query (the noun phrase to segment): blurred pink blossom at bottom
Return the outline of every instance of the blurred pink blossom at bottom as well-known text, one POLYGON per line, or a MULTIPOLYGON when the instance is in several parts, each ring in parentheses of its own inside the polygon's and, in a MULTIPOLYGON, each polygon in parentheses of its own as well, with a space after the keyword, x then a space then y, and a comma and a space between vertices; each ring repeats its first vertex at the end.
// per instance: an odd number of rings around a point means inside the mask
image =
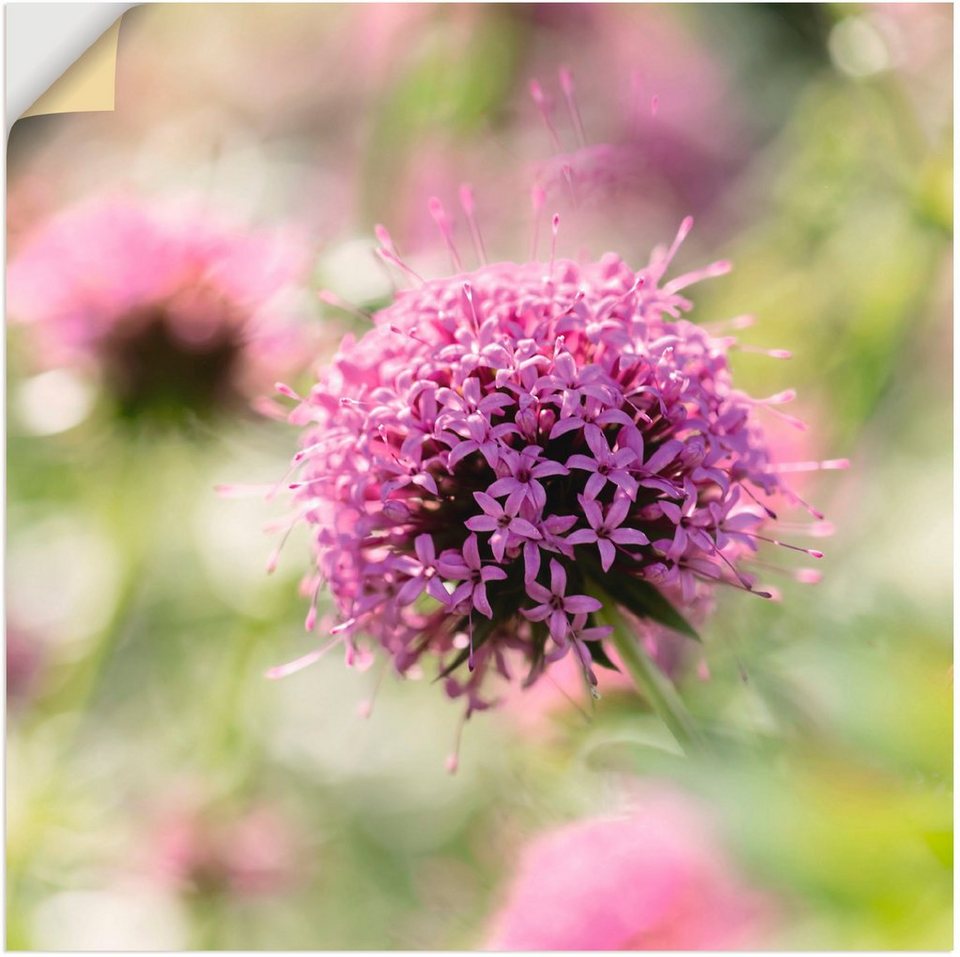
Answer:
POLYGON ((691 796, 662 787, 641 792, 627 816, 574 822, 538 836, 523 851, 503 907, 495 917, 486 948, 494 950, 697 950, 761 946, 774 927, 776 910, 773 900, 740 877, 717 839, 705 810, 691 796))

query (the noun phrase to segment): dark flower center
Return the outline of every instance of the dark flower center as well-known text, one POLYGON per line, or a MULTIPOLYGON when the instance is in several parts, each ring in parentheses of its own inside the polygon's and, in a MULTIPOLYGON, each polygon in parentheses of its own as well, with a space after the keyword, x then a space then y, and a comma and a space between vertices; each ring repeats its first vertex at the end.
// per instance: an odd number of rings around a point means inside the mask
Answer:
MULTIPOLYGON (((105 380, 124 418, 135 419, 142 417, 175 422, 206 416, 217 408, 228 408, 239 401, 234 376, 240 352, 240 340, 233 323, 216 323, 209 336, 195 343, 187 342, 173 331, 168 311, 162 304, 148 311, 127 317, 102 344, 105 380)), ((225 303, 211 303, 211 308, 226 308, 225 303)))

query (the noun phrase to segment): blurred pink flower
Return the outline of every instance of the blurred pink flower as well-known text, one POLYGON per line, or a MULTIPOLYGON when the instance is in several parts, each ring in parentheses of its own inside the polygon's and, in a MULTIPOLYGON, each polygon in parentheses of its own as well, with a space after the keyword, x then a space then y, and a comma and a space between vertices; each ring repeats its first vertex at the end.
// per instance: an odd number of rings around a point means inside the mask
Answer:
POLYGON ((30 700, 36 691, 43 671, 46 657, 46 647, 39 637, 8 621, 6 631, 6 690, 8 707, 20 707, 30 700))
MULTIPOLYGON (((433 227, 425 208, 428 196, 454 197, 459 180, 482 177, 490 186, 484 205, 500 207, 491 236, 502 251, 517 235, 511 211, 526 205, 519 194, 532 178, 546 190, 552 209, 561 209, 567 223, 608 244, 613 223, 635 241, 639 222, 673 221, 691 209, 704 211, 725 193, 724 185, 741 170, 753 143, 732 85, 731 68, 677 14, 662 5, 565 3, 553 4, 450 5, 441 17, 415 5, 401 5, 420 14, 419 32, 410 29, 400 46, 411 70, 416 64, 414 40, 433 31, 442 38, 443 53, 454 65, 475 55, 471 46, 495 18, 517 49, 503 66, 512 72, 515 95, 500 94, 476 137, 465 136, 462 129, 417 129, 415 153, 398 161, 391 155, 390 175, 400 179, 391 206, 380 205, 381 215, 389 215, 392 231, 407 251, 423 249, 433 227), (543 83, 540 114, 547 114, 547 124, 539 120, 528 93, 528 80, 538 76, 546 81, 562 62, 569 65, 583 93, 573 100, 553 82, 543 83)), ((361 5, 372 21, 377 5, 361 5)), ((395 69, 402 65, 402 56, 395 56, 395 69)))
POLYGON ((8 270, 8 309, 12 318, 28 327, 39 366, 80 365, 99 372, 122 404, 144 404, 156 393, 171 396, 185 404, 255 395, 267 389, 278 375, 290 374, 304 366, 311 336, 301 319, 297 291, 308 263, 290 232, 251 232, 187 201, 162 204, 119 195, 102 195, 69 208, 41 224, 24 241, 8 270))
POLYGON ((775 924, 776 908, 772 898, 749 885, 738 873, 720 845, 705 810, 689 796, 666 787, 642 791, 628 816, 573 822, 537 837, 521 853, 518 869, 508 889, 504 906, 495 916, 486 948, 497 950, 712 950, 761 946, 775 924))
POLYGON ((185 892, 213 891, 242 897, 268 895, 282 891, 296 879, 296 859, 293 828, 277 808, 261 804, 244 809, 224 809, 185 795, 169 798, 168 804, 153 821, 147 843, 145 868, 156 880, 185 892))

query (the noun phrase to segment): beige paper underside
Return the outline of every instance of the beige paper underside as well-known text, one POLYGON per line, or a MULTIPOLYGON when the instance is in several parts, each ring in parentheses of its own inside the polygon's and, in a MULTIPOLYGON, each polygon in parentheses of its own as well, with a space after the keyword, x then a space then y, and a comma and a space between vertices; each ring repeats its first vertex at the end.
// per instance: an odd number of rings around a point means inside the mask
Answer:
POLYGON ((26 117, 46 114, 74 112, 112 111, 115 107, 116 62, 121 16, 86 52, 79 57, 22 116, 26 117))

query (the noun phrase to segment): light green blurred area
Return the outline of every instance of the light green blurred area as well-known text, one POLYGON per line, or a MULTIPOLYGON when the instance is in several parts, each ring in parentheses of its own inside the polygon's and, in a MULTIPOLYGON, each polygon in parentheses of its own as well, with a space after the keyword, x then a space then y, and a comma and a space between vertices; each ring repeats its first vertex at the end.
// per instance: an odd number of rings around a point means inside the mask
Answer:
MULTIPOLYGON (((264 670, 310 651, 297 585, 310 557, 305 534, 293 534, 272 577, 263 570, 273 543, 260 529, 285 514, 281 501, 218 499, 216 483, 278 481, 296 444, 292 428, 240 418, 164 433, 116 425, 103 401, 72 428, 41 435, 29 387, 37 372, 16 329, 8 336, 7 629, 21 629, 39 662, 27 693, 7 703, 7 945, 12 949, 419 949, 480 947, 521 842, 553 824, 615 808, 638 777, 673 780, 713 806, 732 856, 750 880, 773 893, 781 911, 771 949, 947 949, 952 939, 952 93, 952 12, 948 6, 696 5, 623 9, 623 36, 652 17, 670 28, 688 55, 708 59, 726 85, 714 124, 738 123, 739 147, 702 166, 704 192, 685 194, 665 170, 651 169, 647 219, 613 218, 608 239, 639 261, 690 212, 698 223, 677 268, 729 257, 735 271, 690 290, 700 322, 756 314, 745 343, 792 350, 789 363, 743 352, 734 358, 739 384, 759 396, 797 387, 803 457, 850 458, 853 468, 808 479, 802 489, 836 526, 816 587, 777 578, 781 602, 725 593, 703 631, 710 681, 689 677, 680 687, 692 711, 723 739, 716 753, 682 758, 639 697, 610 694, 583 715, 571 706, 544 716, 546 732, 526 732, 511 710, 475 716, 465 728, 459 774, 443 771, 461 712, 433 683, 345 669, 337 654, 283 681, 265 681, 264 670), (224 820, 265 801, 289 826, 293 877, 281 890, 252 896, 172 887, 152 879, 149 862, 157 801, 187 784, 224 820), (370 718, 356 711, 377 690, 370 718)), ((362 243, 374 221, 401 222, 400 239, 419 253, 417 155, 429 146, 440 174, 488 182, 486 241, 523 256, 530 224, 526 196, 509 191, 527 175, 530 142, 547 143, 525 98, 527 81, 570 61, 588 93, 605 66, 604 50, 576 11, 501 5, 392 11, 377 7, 159 6, 138 9, 123 29, 120 64, 135 95, 115 116, 40 118, 19 123, 10 142, 10 197, 45 196, 11 204, 11 249, 32 221, 122 170, 145 192, 180 186, 206 189, 257 217, 301 219, 317 242, 317 279, 367 305, 388 294, 362 243)), ((668 135, 671 89, 661 91, 668 135)), ((583 102, 589 120, 607 109, 583 102)))

